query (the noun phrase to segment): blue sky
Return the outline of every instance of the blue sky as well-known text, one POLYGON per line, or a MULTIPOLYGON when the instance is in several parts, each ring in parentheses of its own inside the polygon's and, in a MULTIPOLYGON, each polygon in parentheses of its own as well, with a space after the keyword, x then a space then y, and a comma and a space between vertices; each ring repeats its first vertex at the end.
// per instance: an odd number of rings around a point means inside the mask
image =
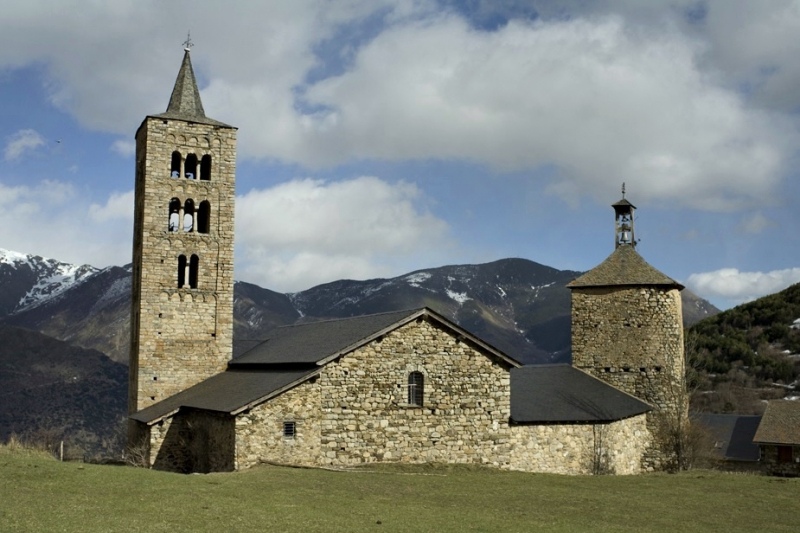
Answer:
POLYGON ((235 2, 124 0, 109 2, 19 0, 5 5, 0 24, 0 247, 99 267, 131 261, 134 132, 145 115, 164 111, 181 61, 187 30, 191 30, 193 62, 207 116, 239 127, 236 229, 236 278, 288 293, 337 279, 387 277, 426 267, 524 257, 559 269, 588 270, 604 259, 613 249, 613 210, 623 181, 639 215, 636 227, 640 253, 652 264, 723 309, 800 282, 798 151, 800 144, 800 1, 695 1, 382 1, 378 0, 235 2))

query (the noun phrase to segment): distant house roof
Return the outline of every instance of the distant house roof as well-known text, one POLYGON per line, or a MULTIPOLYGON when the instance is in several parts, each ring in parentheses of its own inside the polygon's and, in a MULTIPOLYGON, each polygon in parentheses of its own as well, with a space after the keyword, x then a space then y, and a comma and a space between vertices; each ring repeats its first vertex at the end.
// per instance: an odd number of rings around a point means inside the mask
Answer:
POLYGON ((683 285, 662 273, 647 263, 635 250, 633 246, 627 245, 620 245, 600 264, 568 284, 567 288, 622 286, 665 286, 683 289, 683 285))
POLYGON ((646 403, 568 364, 532 365, 511 369, 511 419, 516 423, 552 423, 607 422, 624 419, 650 411, 652 407, 646 403))
POLYGON ((519 366, 518 362, 430 309, 416 309, 375 314, 356 317, 307 323, 280 327, 271 331, 265 340, 229 363, 230 369, 253 365, 288 365, 305 364, 322 365, 367 343, 405 324, 417 319, 426 318, 450 330, 457 336, 467 339, 480 346, 494 356, 513 366, 519 366))
POLYGON ((232 414, 239 412, 254 404, 260 403, 312 377, 321 371, 321 367, 303 369, 259 371, 230 370, 217 374, 179 393, 165 399, 132 415, 131 419, 149 424, 153 424, 176 413, 180 408, 192 408, 232 414))
POLYGON ((414 320, 427 319, 449 329, 455 336, 468 340, 489 354, 513 367, 519 366, 518 362, 431 310, 425 308, 316 322, 277 328, 268 334, 268 339, 230 362, 226 371, 211 377, 192 387, 159 402, 132 415, 132 419, 149 424, 153 424, 185 407, 235 414, 288 390, 319 373, 324 365, 414 320))
POLYGON ((719 453, 719 458, 731 461, 757 461, 761 458, 758 445, 754 443, 753 439, 762 417, 757 415, 713 414, 702 413, 691 416, 694 420, 708 430, 715 442, 715 451, 719 453))
POLYGON ((800 445, 800 401, 778 400, 769 402, 753 439, 757 444, 800 445))

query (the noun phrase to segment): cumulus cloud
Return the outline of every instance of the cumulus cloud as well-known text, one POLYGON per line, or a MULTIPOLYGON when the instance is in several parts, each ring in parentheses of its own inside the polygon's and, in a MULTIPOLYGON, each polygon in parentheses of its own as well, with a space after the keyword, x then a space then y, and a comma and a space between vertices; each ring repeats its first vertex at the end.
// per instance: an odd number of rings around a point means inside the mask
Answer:
POLYGON ((35 129, 24 129, 18 131, 9 137, 4 152, 4 157, 6 161, 12 161, 20 159, 25 154, 35 150, 46 143, 44 139, 35 129))
MULTIPOLYGON (((506 171, 548 166, 557 170, 553 191, 565 197, 606 195, 609 183, 629 182, 641 201, 658 200, 704 210, 721 211, 755 207, 769 201, 784 173, 797 133, 787 119, 752 102, 747 94, 795 95, 796 45, 796 2, 753 3, 712 3, 689 24, 685 13, 701 4, 687 1, 653 2, 536 2, 543 14, 554 13, 535 22, 517 18, 486 32, 455 9, 442 10, 427 2, 396 3, 354 0, 333 3, 319 0, 237 4, 236 11, 219 4, 120 0, 86 11, 74 0, 66 0, 57 17, 42 17, 42 6, 30 1, 9 7, 0 21, 0 66, 13 68, 38 62, 47 66, 51 101, 90 127, 129 134, 145 114, 163 111, 178 63, 174 20, 190 25, 197 45, 192 56, 208 115, 240 127, 240 155, 320 167, 364 159, 457 159, 473 161, 506 171), (107 46, 111 42, 130 42, 131 46, 107 46), (749 44, 733 45, 743 35, 749 44), (743 85, 755 93, 738 92, 743 85)), ((482 18, 491 19, 491 3, 478 2, 482 18)), ((504 2, 500 11, 513 15, 515 2, 504 2)))
POLYGON ((111 146, 111 150, 116 153, 124 157, 128 157, 132 156, 135 152, 135 142, 126 140, 121 140, 121 139, 113 142, 111 146))
POLYGON ((275 290, 288 291, 302 290, 322 282, 340 278, 367 278, 403 273, 391 270, 399 263, 421 257, 435 258, 450 246, 447 224, 430 213, 425 206, 425 201, 416 185, 402 182, 391 184, 374 177, 359 177, 339 182, 330 182, 308 179, 295 180, 262 190, 253 190, 237 198, 236 215, 237 255, 237 278, 257 283, 275 290))
POLYGON ((620 17, 540 23, 512 22, 496 32, 477 32, 458 16, 389 28, 358 52, 352 69, 342 75, 320 81, 307 89, 306 97, 323 111, 304 117, 309 123, 305 159, 336 163, 344 155, 366 158, 465 158, 510 170, 552 165, 560 171, 561 181, 552 189, 566 196, 606 191, 609 181, 632 183, 643 200, 658 198, 701 209, 726 210, 761 201, 781 179, 791 140, 797 137, 788 123, 764 111, 749 108, 736 93, 718 85, 697 68, 699 45, 678 32, 642 35, 628 28, 620 17))
POLYGON ((116 264, 120 265, 130 262, 131 244, 129 238, 120 238, 121 234, 128 237, 131 233, 132 192, 112 195, 103 206, 91 205, 78 195, 71 184, 59 181, 49 180, 28 186, 11 186, 0 182, 0 225, 3 229, 3 248, 25 253, 31 253, 70 262, 87 263, 100 267, 116 264), (110 213, 118 210, 127 211, 128 217, 114 217, 110 213))
POLYGON ((753 300, 766 295, 781 291, 791 285, 800 282, 800 268, 794 268, 764 272, 742 272, 734 268, 724 268, 715 271, 691 274, 686 282, 688 286, 699 295, 705 298, 721 298, 737 304, 753 300))
POLYGON ((90 220, 97 222, 105 222, 116 219, 119 219, 132 225, 134 206, 134 190, 123 192, 124 193, 115 192, 111 194, 104 205, 100 205, 94 203, 89 206, 88 213, 90 220))
POLYGON ((708 52, 711 60, 733 81, 747 86, 756 102, 767 107, 793 112, 800 106, 800 95, 797 90, 800 80, 800 65, 797 60, 800 49, 800 41, 796 38, 800 30, 800 2, 796 0, 775 0, 765 3, 755 3, 748 0, 727 0, 723 2, 709 2, 703 28, 710 43, 708 52))

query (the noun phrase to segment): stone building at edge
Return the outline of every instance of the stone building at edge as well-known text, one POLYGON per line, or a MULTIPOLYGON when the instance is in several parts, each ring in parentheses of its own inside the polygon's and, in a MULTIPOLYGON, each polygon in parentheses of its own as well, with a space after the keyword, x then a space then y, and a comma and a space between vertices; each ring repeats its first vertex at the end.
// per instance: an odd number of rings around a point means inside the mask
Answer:
POLYGON ((232 360, 234 200, 236 128, 205 116, 187 48, 166 112, 147 116, 137 131, 132 326, 129 398, 129 441, 144 452, 149 467, 180 472, 232 471, 265 462, 315 466, 340 466, 379 462, 486 464, 505 469, 568 474, 603 473, 632 474, 664 468, 672 458, 659 437, 663 425, 686 415, 680 284, 653 268, 635 251, 634 206, 624 198, 615 204, 615 245, 612 254, 595 268, 571 282, 573 364, 525 366, 431 309, 424 308, 280 327, 246 353, 232 360))

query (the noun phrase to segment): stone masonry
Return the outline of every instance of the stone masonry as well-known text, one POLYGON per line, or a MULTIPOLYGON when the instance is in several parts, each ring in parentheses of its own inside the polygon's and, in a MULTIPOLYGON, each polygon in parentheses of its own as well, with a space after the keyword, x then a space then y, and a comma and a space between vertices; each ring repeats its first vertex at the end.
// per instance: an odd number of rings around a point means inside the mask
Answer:
MULTIPOLYGON (((576 287, 572 289, 572 345, 573 365, 588 372, 612 385, 653 405, 657 409, 648 416, 648 427, 652 434, 658 431, 659 417, 666 413, 671 416, 686 416, 687 405, 684 379, 685 371, 681 300, 679 290, 673 287, 652 286, 624 287, 576 287)), ((645 462, 648 468, 659 469, 665 458, 652 445, 645 455, 645 462)))
POLYGON ((507 469, 570 474, 591 473, 595 451, 609 471, 624 474, 639 473, 643 443, 649 441, 643 415, 605 425, 509 425, 510 378, 506 362, 492 360, 487 354, 423 319, 406 325, 324 367, 318 376, 279 396, 235 417, 236 468, 245 468, 263 462, 324 466, 342 466, 381 462, 484 464, 507 469), (423 406, 407 405, 407 378, 410 371, 422 372, 425 377, 423 406), (296 433, 292 438, 283 435, 283 422, 294 422, 296 433))
POLYGON ((134 230, 132 343, 130 371, 129 410, 134 413, 225 369, 232 352, 234 192, 236 149, 236 129, 231 127, 150 116, 146 118, 137 133, 136 200, 134 230), (210 204, 207 233, 199 232, 197 213, 183 212, 188 199, 195 207, 204 202, 210 204), (187 159, 192 156, 199 161, 209 155, 211 164, 205 166, 206 175, 200 174, 200 163, 191 178, 183 173, 187 159), (178 224, 170 228, 170 205, 174 198, 182 207, 178 224), (179 288, 179 256, 185 257, 184 286, 179 288), (190 287, 192 255, 196 257, 196 288, 190 287))

